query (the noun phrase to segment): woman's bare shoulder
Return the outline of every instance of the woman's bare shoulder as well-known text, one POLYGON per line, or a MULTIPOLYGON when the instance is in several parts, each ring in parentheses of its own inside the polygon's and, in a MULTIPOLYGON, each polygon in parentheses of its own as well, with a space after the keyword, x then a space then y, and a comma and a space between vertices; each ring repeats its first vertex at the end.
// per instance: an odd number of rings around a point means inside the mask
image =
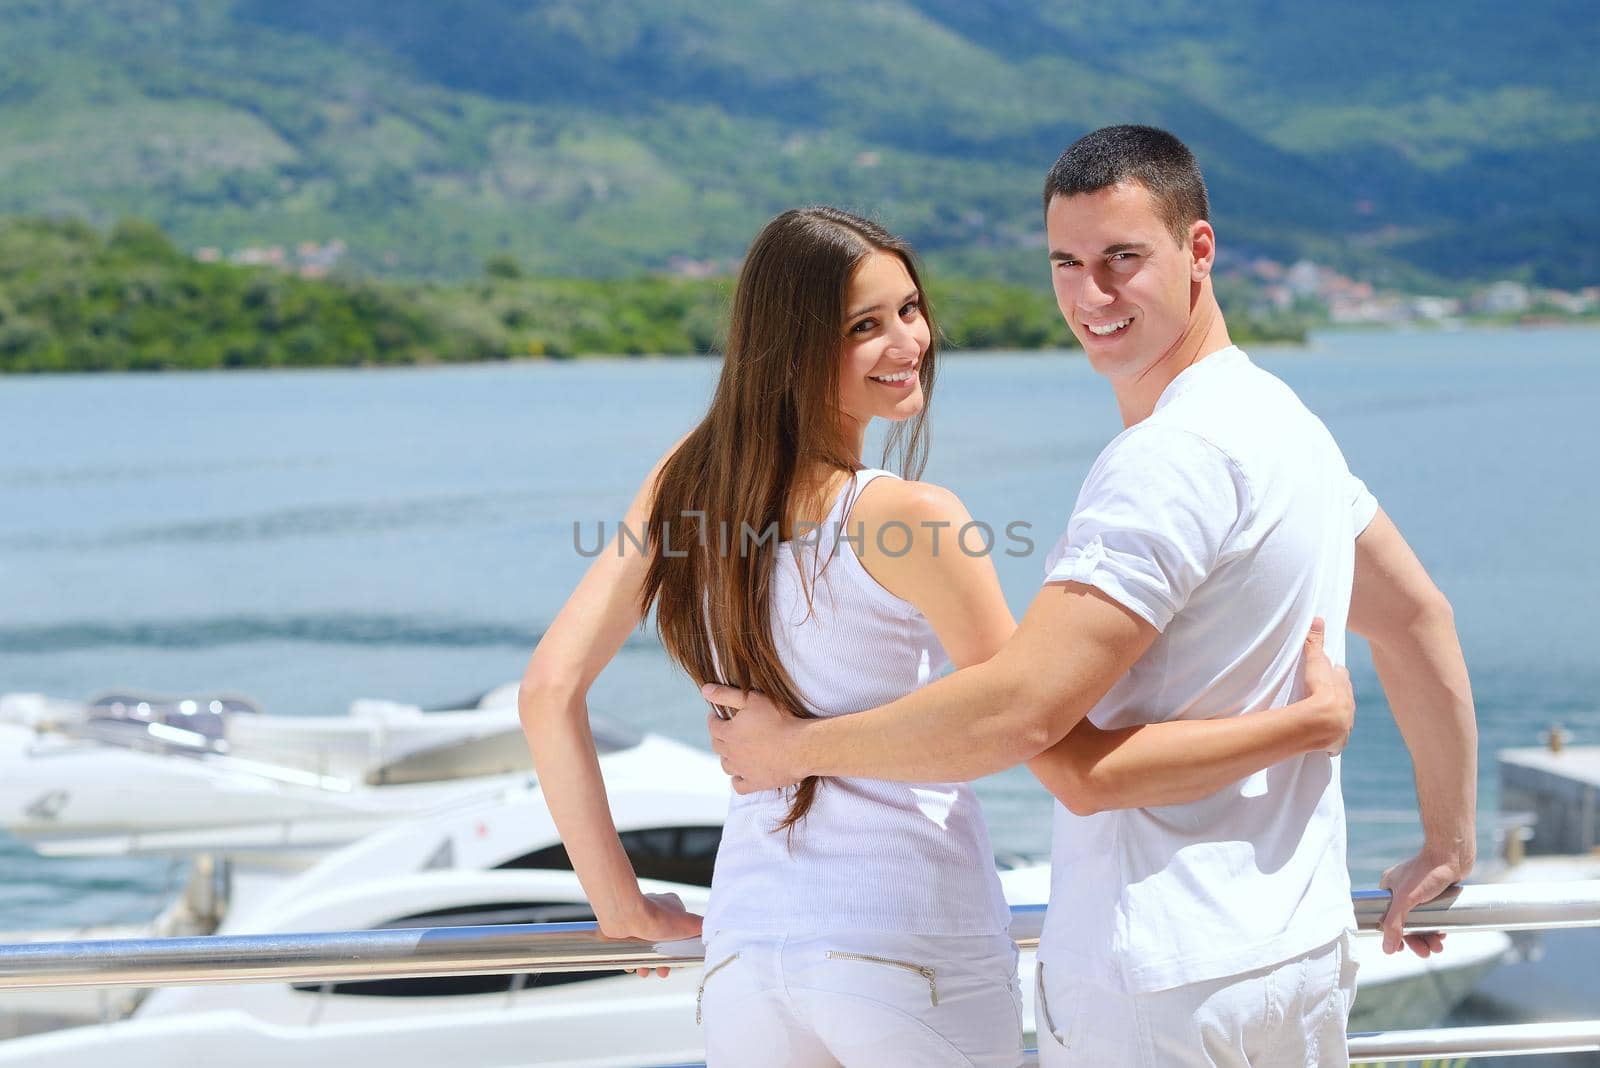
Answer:
POLYGON ((958 495, 948 488, 929 482, 879 477, 869 483, 860 493, 851 509, 849 520, 879 527, 897 522, 913 526, 946 522, 968 522, 970 515, 958 495))

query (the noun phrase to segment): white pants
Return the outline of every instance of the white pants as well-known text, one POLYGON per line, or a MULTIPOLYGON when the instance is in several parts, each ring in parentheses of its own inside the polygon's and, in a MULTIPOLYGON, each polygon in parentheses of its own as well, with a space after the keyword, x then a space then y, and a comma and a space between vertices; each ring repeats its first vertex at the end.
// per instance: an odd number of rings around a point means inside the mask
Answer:
POLYGON ((1021 1060, 1021 1003, 1015 944, 1006 936, 936 937, 854 931, 821 937, 790 938, 719 931, 707 945, 698 1008, 706 1039, 707 1068, 749 1068, 756 1065, 790 1068, 942 1068, 946 1067, 1014 1068, 1021 1060))
POLYGON ((1144 994, 1124 994, 1040 965, 1036 982, 1036 1016, 1040 1068, 1344 1068, 1349 1064, 1345 1029, 1355 995, 1357 964, 1353 957, 1353 935, 1348 933, 1328 945, 1275 966, 1230 977, 1144 994))

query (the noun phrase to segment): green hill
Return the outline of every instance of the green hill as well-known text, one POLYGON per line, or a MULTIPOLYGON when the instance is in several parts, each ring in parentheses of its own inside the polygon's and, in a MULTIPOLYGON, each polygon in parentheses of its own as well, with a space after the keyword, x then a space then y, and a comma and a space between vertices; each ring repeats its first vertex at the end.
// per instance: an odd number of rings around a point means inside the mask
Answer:
POLYGON ((941 269, 1031 280, 1040 277, 1037 190, 1044 168, 1073 137, 1108 121, 1150 121, 1173 128, 1196 148, 1206 166, 1226 247, 1316 258, 1371 273, 1490 277, 1516 273, 1552 285, 1600 281, 1600 206, 1600 100, 1594 68, 1600 25, 1588 0, 1555 0, 1516 8, 1475 0, 1385 6, 1366 0, 1328 7, 1249 0, 1202 9, 1169 0, 1116 8, 997 0, 880 0, 874 4, 644 0, 2 0, 0 16, 0 213, 151 218, 187 249, 344 240, 356 269, 410 277, 474 277, 489 254, 508 252, 534 274, 620 276, 698 260, 725 270, 767 216, 792 204, 825 201, 867 210, 913 239, 941 269))

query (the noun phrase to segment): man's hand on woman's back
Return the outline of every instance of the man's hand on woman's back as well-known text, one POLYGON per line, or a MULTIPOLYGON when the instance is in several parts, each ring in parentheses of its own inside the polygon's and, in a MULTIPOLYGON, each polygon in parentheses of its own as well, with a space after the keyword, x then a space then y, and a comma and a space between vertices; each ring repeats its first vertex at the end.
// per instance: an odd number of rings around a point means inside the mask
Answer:
POLYGON ((793 768, 791 760, 799 732, 807 722, 780 708, 762 693, 707 683, 701 690, 702 695, 711 705, 733 713, 728 719, 713 711, 707 721, 713 749, 721 758, 724 771, 730 775, 735 793, 746 794, 795 785, 806 777, 806 772, 793 768))

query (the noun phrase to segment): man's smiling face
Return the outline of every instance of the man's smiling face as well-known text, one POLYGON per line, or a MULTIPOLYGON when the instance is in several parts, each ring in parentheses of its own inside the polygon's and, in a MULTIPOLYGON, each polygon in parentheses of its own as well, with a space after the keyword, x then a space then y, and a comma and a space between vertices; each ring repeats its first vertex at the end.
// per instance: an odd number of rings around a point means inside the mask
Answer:
POLYGON ((1045 211, 1054 292, 1061 311, 1097 372, 1111 379, 1137 380, 1176 346, 1189 323, 1197 283, 1209 273, 1212 238, 1208 222, 1195 222, 1182 245, 1174 236, 1154 196, 1141 183, 1125 182, 1090 193, 1054 197, 1045 211))

